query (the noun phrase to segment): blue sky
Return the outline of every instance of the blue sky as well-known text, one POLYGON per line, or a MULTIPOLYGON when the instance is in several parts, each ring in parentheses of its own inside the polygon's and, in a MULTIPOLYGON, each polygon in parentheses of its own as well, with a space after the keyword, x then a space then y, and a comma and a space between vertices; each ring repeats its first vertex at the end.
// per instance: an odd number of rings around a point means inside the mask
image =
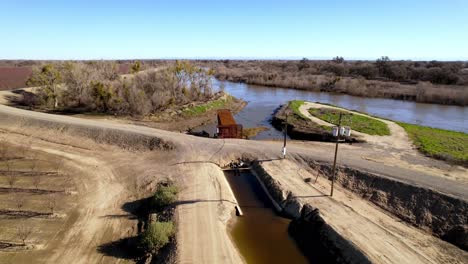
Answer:
POLYGON ((301 1, 297 0, 269 1, 242 0, 232 1, 182 1, 146 1, 140 0, 86 1, 42 1, 0 0, 0 59, 99 59, 172 58, 328 58, 339 55, 349 59, 374 59, 384 55, 394 59, 468 60, 468 0, 341 0, 301 1))

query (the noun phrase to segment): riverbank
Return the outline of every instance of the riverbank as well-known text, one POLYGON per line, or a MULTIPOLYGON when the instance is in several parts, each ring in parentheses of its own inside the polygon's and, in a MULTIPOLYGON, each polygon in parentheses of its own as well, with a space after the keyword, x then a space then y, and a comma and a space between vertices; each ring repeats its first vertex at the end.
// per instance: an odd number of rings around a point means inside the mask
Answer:
POLYGON ((467 167, 468 163, 468 134, 464 133, 445 130, 409 124, 379 118, 362 113, 326 104, 314 103, 302 101, 291 101, 274 114, 272 121, 275 126, 281 129, 280 125, 284 122, 285 118, 284 112, 289 110, 297 117, 288 119, 292 126, 290 137, 294 139, 300 139, 324 141, 331 141, 336 140, 330 136, 330 127, 336 125, 336 111, 352 115, 350 119, 343 122, 344 125, 349 125, 353 130, 357 129, 361 131, 351 131, 357 141, 366 142, 373 145, 382 146, 388 149, 397 149, 411 152, 414 146, 422 153, 430 157, 442 160, 467 167), (355 116, 360 118, 352 118, 355 116))
MULTIPOLYGON (((248 103, 225 92, 218 92, 207 100, 180 105, 173 105, 168 108, 146 116, 119 115, 91 112, 87 112, 83 109, 67 110, 46 111, 38 109, 33 109, 36 111, 53 114, 67 115, 77 117, 88 119, 94 119, 109 120, 114 122, 140 125, 172 131, 185 132, 199 126, 211 123, 216 121, 216 110, 221 109, 229 109, 232 113, 237 113, 243 109, 248 103)), ((30 88, 25 88, 12 91, 0 91, 0 103, 13 106, 24 109, 31 109, 16 103, 24 100, 25 96, 30 96, 34 91, 30 88)))
POLYGON ((375 62, 363 62, 345 61, 337 63, 332 61, 311 61, 307 60, 295 61, 217 61, 197 62, 201 66, 216 69, 216 77, 220 80, 224 80, 271 87, 286 87, 292 89, 337 93, 365 97, 377 97, 428 103, 468 106, 468 76, 459 70, 464 66, 452 68, 456 72, 443 71, 439 68, 429 65, 423 66, 425 62, 419 62, 420 66, 414 66, 409 62, 407 66, 402 66, 402 62, 394 62, 390 61, 384 62, 390 65, 394 64, 392 68, 401 68, 402 73, 410 69, 423 73, 412 77, 408 76, 395 78, 395 76, 386 76, 379 72, 375 62), (453 81, 447 82, 442 82, 435 75, 447 74, 454 77, 453 81))
POLYGON ((138 125, 142 125, 165 130, 180 132, 189 132, 197 127, 216 122, 217 114, 217 110, 222 109, 228 109, 234 114, 240 112, 248 103, 225 92, 220 92, 212 99, 204 102, 192 103, 175 108, 169 109, 157 114, 155 114, 139 119, 127 119, 132 123, 138 125))

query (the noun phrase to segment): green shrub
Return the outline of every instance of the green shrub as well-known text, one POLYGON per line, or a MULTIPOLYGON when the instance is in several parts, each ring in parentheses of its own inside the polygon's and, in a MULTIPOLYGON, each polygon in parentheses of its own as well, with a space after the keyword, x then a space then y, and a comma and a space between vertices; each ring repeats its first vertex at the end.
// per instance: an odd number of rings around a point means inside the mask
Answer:
POLYGON ((167 181, 166 182, 162 182, 158 184, 156 191, 153 196, 152 203, 153 207, 159 210, 175 202, 178 191, 177 187, 175 186, 173 182, 167 181))
POLYGON ((142 250, 146 252, 150 252, 157 251, 169 243, 170 238, 175 234, 175 230, 173 222, 153 222, 140 236, 139 245, 142 250))

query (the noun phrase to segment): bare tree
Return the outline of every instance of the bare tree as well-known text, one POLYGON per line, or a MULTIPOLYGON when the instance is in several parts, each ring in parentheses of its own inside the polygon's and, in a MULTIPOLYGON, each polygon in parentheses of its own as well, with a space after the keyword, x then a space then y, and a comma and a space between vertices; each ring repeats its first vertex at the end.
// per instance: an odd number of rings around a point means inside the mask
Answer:
POLYGON ((26 197, 24 195, 18 194, 15 198, 16 206, 19 212, 22 209, 26 202, 26 197))
POLYGON ((37 165, 37 161, 36 159, 32 159, 31 162, 30 167, 30 171, 33 172, 36 170, 37 165))
POLYGON ((21 149, 22 153, 22 156, 25 157, 26 157, 26 155, 28 151, 31 147, 32 141, 31 143, 31 138, 28 138, 25 142, 21 149))
POLYGON ((62 159, 58 159, 56 160, 55 160, 53 164, 53 168, 57 175, 60 174, 60 170, 61 170, 63 164, 63 160, 62 159))
POLYGON ((30 155, 31 162, 30 165, 30 170, 33 171, 36 169, 37 165, 37 160, 36 158, 37 154, 36 152, 32 152, 30 155))
POLYGON ((23 245, 26 245, 26 239, 32 234, 33 230, 31 225, 28 225, 24 222, 20 224, 17 230, 17 235, 20 240, 21 240, 23 245))
POLYGON ((18 180, 17 175, 13 172, 10 171, 10 166, 8 160, 7 162, 7 176, 8 174, 7 179, 7 181, 10 187, 10 189, 12 189, 14 185, 17 181, 18 180))
POLYGON ((35 175, 33 177, 33 185, 35 186, 36 190, 38 189, 40 188, 38 188, 41 182, 41 175, 39 174, 35 175))
POLYGON ((0 157, 2 161, 3 161, 7 159, 8 152, 8 148, 4 140, 1 140, 0 143, 0 157))
POLYGON ((57 202, 56 196, 55 194, 51 194, 50 196, 49 194, 48 201, 48 208, 50 209, 50 213, 53 215, 54 214, 54 210, 56 206, 57 202))

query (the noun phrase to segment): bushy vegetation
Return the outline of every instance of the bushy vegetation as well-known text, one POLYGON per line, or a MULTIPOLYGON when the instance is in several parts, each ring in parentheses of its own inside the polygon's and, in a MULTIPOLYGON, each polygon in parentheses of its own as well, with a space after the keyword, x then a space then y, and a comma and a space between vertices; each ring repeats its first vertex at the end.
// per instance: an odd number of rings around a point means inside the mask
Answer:
POLYGON ((156 210, 160 210, 176 201, 178 190, 177 186, 171 181, 169 180, 159 182, 151 201, 152 205, 156 210))
POLYGON ((347 61, 339 56, 329 61, 315 61, 304 59, 297 61, 199 61, 198 65, 215 68, 217 79, 261 85, 318 91, 335 92, 367 97, 381 97, 434 103, 468 105, 468 72, 466 63, 460 62, 436 62, 391 61, 388 57, 383 57, 375 61, 347 61))
POLYGON ((468 134, 462 132, 458 132, 410 124, 399 122, 397 123, 403 127, 419 150, 428 156, 468 166, 468 134))
POLYGON ((171 238, 175 233, 175 227, 172 221, 173 215, 173 204, 176 200, 178 189, 174 182, 171 180, 167 179, 157 183, 156 190, 153 196, 146 200, 146 217, 147 221, 143 232, 139 234, 136 245, 140 253, 145 253, 158 254, 161 249, 170 242, 171 238))
POLYGON ((339 116, 342 112, 342 126, 348 126, 357 131, 360 132, 371 135, 380 135, 378 136, 390 135, 390 131, 388 127, 384 122, 368 117, 348 112, 335 109, 327 108, 312 108, 308 110, 310 114, 331 124, 338 125, 339 121, 339 116))
POLYGON ((173 222, 162 222, 156 221, 158 222, 151 223, 141 235, 140 234, 139 247, 145 252, 156 252, 166 245, 170 242, 170 238, 175 234, 175 230, 173 222))
MULTIPOLYGON (((214 72, 197 67, 186 61, 178 61, 158 70, 142 72, 126 78, 119 77, 117 64, 111 62, 99 61, 83 63, 68 62, 44 65, 35 69, 27 84, 31 86, 41 86, 35 106, 46 109, 65 110, 75 109, 112 114, 146 115, 160 111, 173 106, 186 104, 190 102, 205 101, 213 97, 211 78, 214 72)), ((141 63, 136 61, 130 70, 135 73, 141 70, 141 63)))

